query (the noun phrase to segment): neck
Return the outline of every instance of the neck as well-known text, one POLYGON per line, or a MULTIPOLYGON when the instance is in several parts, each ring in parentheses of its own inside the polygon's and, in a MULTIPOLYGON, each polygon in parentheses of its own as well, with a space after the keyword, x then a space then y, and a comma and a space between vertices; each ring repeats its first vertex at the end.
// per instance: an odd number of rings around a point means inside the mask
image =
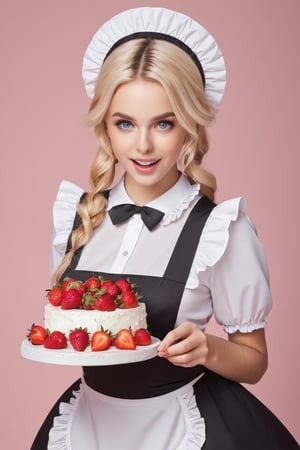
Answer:
POLYGON ((182 174, 178 171, 176 175, 172 181, 168 179, 168 182, 163 183, 159 183, 159 185, 142 186, 132 182, 125 174, 124 181, 124 185, 127 193, 131 200, 138 206, 142 206, 154 200, 159 197, 166 192, 173 186, 174 186, 182 174))

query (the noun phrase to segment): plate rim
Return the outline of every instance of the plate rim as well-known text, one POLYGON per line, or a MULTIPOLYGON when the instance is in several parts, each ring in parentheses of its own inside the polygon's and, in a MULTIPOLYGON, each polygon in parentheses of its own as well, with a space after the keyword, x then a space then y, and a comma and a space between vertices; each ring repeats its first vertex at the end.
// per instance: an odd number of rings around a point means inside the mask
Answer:
POLYGON ((89 346, 85 351, 81 352, 76 351, 70 346, 70 343, 66 349, 48 349, 41 345, 34 345, 27 339, 22 340, 20 351, 23 358, 38 362, 51 364, 79 366, 100 366, 125 364, 147 360, 155 357, 157 354, 156 350, 160 342, 158 338, 152 336, 152 344, 145 346, 137 346, 137 348, 133 350, 128 350, 118 349, 113 346, 106 350, 97 352, 92 352, 89 346))

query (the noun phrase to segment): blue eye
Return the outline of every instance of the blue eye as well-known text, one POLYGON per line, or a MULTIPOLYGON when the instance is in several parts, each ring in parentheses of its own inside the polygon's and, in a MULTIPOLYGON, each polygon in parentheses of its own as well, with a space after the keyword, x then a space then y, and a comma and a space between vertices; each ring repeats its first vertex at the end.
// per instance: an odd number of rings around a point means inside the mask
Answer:
POLYGON ((131 128, 132 126, 132 125, 129 121, 123 120, 119 120, 121 121, 118 121, 116 125, 121 129, 127 130, 131 128))
POLYGON ((170 121, 166 120, 161 120, 163 121, 159 121, 158 124, 159 129, 164 130, 166 130, 172 127, 173 127, 174 123, 170 121))

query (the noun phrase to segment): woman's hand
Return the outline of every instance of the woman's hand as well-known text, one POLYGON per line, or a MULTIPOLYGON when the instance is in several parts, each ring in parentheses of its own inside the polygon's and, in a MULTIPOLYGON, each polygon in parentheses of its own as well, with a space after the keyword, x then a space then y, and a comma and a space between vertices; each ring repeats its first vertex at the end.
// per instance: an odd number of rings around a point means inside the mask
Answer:
POLYGON ((158 347, 158 355, 167 359, 175 365, 185 367, 192 367, 198 365, 198 364, 205 365, 207 359, 208 353, 207 337, 193 322, 185 322, 167 334, 158 347))
POLYGON ((165 358, 173 364, 178 366, 187 367, 192 367, 198 365, 202 365, 218 374, 234 381, 243 382, 253 384, 259 381, 266 370, 268 360, 264 329, 258 329, 248 333, 236 332, 228 335, 228 339, 226 339, 202 332, 193 322, 184 322, 166 335, 158 347, 158 355, 165 358))

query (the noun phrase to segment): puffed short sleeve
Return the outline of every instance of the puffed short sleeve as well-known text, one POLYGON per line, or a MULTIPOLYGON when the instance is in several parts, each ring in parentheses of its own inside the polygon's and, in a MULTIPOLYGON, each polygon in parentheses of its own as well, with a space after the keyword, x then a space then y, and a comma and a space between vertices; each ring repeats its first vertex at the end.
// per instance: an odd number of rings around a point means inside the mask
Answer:
POLYGON ((69 236, 71 232, 76 212, 77 206, 84 191, 79 186, 67 181, 62 181, 59 187, 55 202, 53 208, 53 232, 50 256, 50 267, 52 274, 59 264, 65 253, 69 236))
POLYGON ((243 332, 249 332, 265 326, 265 319, 271 309, 272 303, 269 281, 269 273, 264 249, 251 220, 245 213, 245 202, 243 198, 229 200, 220 204, 215 208, 207 222, 201 238, 195 260, 199 262, 194 265, 196 269, 190 281, 190 284, 205 283, 210 292, 213 313, 218 323, 223 325, 226 333, 243 332))

